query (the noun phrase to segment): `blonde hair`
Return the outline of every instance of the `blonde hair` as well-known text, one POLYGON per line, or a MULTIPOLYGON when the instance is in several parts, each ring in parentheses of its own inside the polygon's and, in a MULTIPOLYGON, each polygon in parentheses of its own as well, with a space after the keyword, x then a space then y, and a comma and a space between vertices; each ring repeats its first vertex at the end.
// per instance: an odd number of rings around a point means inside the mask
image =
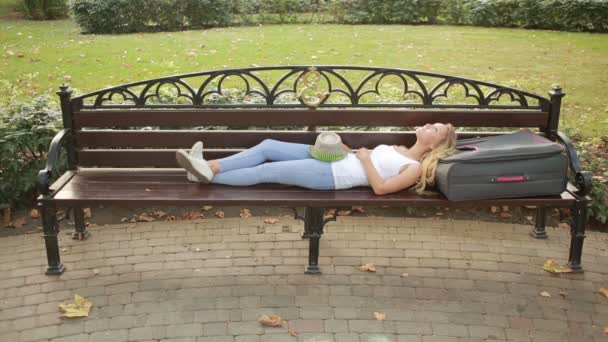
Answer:
POLYGON ((456 130, 452 124, 445 124, 448 128, 447 135, 439 145, 434 147, 429 151, 422 155, 420 165, 421 165, 422 173, 416 184, 415 189, 418 194, 424 194, 427 187, 435 185, 435 173, 439 159, 447 157, 454 154, 457 137, 456 136, 456 130))

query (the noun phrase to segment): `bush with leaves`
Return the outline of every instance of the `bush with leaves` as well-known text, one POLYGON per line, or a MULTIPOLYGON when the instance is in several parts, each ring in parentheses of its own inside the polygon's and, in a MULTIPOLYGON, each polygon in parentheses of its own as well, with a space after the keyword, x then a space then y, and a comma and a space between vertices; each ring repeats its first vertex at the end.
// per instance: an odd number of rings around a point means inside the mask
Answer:
POLYGON ((76 23, 80 26, 83 33, 118 33, 164 31, 172 31, 190 29, 226 26, 233 22, 233 14, 238 12, 239 1, 221 0, 70 0, 68 5, 76 23))
POLYGON ((27 19, 38 20, 46 20, 62 18, 67 16, 68 9, 67 7, 66 0, 19 0, 17 9, 24 14, 27 19))
POLYGON ((61 116, 55 104, 50 102, 49 98, 45 96, 34 99, 29 103, 15 102, 5 108, 0 109, 0 208, 13 208, 25 204, 30 204, 35 193, 37 174, 40 169, 44 168, 47 153, 51 139, 59 130, 61 126, 60 120, 61 116))

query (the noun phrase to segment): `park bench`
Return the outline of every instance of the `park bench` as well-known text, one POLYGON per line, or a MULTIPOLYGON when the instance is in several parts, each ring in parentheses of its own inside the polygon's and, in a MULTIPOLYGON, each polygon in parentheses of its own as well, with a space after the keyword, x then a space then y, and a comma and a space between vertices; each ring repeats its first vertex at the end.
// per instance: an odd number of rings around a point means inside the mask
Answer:
POLYGON ((324 209, 349 206, 442 207, 536 206, 537 210, 535 225, 530 233, 536 238, 546 238, 545 225, 548 208, 571 208, 573 215, 568 265, 575 271, 582 271, 581 260, 591 185, 591 173, 582 170, 573 144, 558 128, 561 103, 564 94, 559 86, 553 87, 547 98, 523 91, 490 83, 426 72, 372 67, 334 66, 279 66, 211 71, 159 78, 117 86, 75 97, 67 85, 62 85, 59 92, 64 128, 51 142, 46 168, 39 173, 38 185, 41 194, 37 202, 41 210, 48 263, 47 274, 60 274, 64 271, 58 244, 57 207, 72 209, 75 224, 74 239, 87 238, 83 208, 96 205, 147 207, 163 205, 280 206, 305 209, 302 216, 294 209, 296 218, 304 221, 304 238, 309 239, 309 259, 305 273, 318 273, 319 242, 325 224, 336 217, 324 217, 324 209), (567 190, 558 196, 554 196, 451 202, 439 193, 422 196, 410 190, 377 197, 369 187, 335 191, 316 191, 274 184, 240 187, 191 183, 187 181, 184 170, 178 168, 175 158, 176 148, 188 148, 199 139, 205 143, 205 159, 221 158, 255 145, 268 138, 293 142, 313 144, 319 130, 344 126, 351 127, 340 132, 343 142, 354 149, 386 144, 411 146, 416 137, 410 127, 435 122, 449 123, 471 130, 459 132, 459 139, 505 134, 509 130, 526 127, 562 144, 569 159, 569 180, 567 190), (58 167, 62 146, 67 157, 67 171, 60 174, 58 167))

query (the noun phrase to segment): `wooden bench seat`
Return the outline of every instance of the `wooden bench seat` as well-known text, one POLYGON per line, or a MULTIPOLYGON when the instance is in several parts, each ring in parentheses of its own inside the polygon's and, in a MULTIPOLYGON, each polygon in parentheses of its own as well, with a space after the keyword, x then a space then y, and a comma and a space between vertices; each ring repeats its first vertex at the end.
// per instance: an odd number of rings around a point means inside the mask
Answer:
POLYGON ((492 205, 568 207, 574 205, 575 196, 566 190, 561 196, 542 196, 538 197, 455 202, 450 202, 441 194, 419 196, 415 192, 405 191, 376 197, 367 187, 362 187, 337 191, 315 191, 293 186, 287 186, 275 184, 266 184, 244 187, 237 187, 213 184, 203 185, 186 181, 185 171, 172 169, 165 170, 145 169, 81 169, 55 194, 54 199, 59 206, 111 204, 120 206, 175 205, 222 205, 233 206, 262 205, 297 207, 316 206, 325 207, 366 205, 377 206, 488 206, 492 205))

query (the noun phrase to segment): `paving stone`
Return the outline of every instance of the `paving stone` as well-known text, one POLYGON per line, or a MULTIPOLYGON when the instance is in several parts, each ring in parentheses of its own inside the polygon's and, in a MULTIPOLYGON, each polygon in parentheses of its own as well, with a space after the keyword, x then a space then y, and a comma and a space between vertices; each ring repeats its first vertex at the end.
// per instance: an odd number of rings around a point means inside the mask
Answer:
POLYGON ((335 340, 333 335, 332 334, 322 333, 304 333, 302 334, 298 334, 297 339, 298 342, 334 342, 335 340))
POLYGON ((120 342, 127 341, 128 335, 128 329, 122 329, 120 330, 115 330, 97 331, 90 334, 89 342, 120 342))

